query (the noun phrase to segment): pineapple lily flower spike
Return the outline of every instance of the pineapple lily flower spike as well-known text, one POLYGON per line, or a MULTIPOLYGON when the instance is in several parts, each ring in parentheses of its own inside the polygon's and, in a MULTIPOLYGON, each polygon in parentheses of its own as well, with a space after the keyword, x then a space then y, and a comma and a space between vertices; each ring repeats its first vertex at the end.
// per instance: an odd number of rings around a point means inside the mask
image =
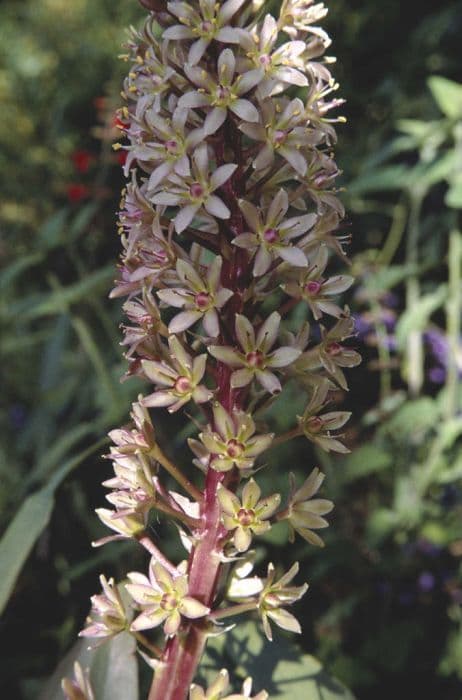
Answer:
MULTIPOLYGON (((325 528, 332 503, 324 498, 314 498, 325 476, 315 467, 301 484, 290 474, 286 502, 280 493, 267 493, 257 482, 266 455, 273 447, 292 438, 307 439, 325 451, 348 452, 340 432, 350 414, 327 409, 339 388, 347 390, 346 369, 359 363, 359 355, 348 345, 355 330, 347 308, 340 308, 338 296, 352 284, 352 277, 327 272, 333 256, 345 261, 344 238, 337 232, 344 212, 334 185, 338 171, 332 152, 336 137, 334 124, 345 120, 327 114, 343 102, 330 94, 338 88, 328 69, 333 60, 323 56, 331 41, 317 23, 327 13, 324 4, 308 0, 283 0, 277 17, 265 12, 261 2, 200 0, 181 1, 140 0, 149 13, 142 30, 131 32, 126 59, 131 63, 122 94, 124 103, 118 112, 125 140, 114 148, 127 151, 127 180, 118 221, 123 251, 119 276, 111 297, 124 296, 129 325, 123 326, 128 372, 144 380, 147 389, 132 406, 132 423, 110 433, 114 477, 105 482, 111 507, 96 512, 114 534, 94 544, 131 537, 151 555, 144 572, 130 571, 122 597, 113 581, 101 575, 102 593, 92 598, 92 610, 82 635, 101 643, 125 630, 135 637, 155 673, 148 700, 268 697, 262 688, 253 697, 251 679, 245 679, 241 693, 227 695, 229 673, 223 668, 207 690, 194 680, 208 638, 220 631, 222 619, 242 612, 256 616, 269 640, 275 626, 298 634, 302 627, 291 609, 309 587, 298 579, 297 562, 285 573, 269 562, 260 577, 240 581, 238 599, 224 581, 229 562, 247 556, 254 541, 283 519, 288 522, 290 542, 298 535, 311 545, 324 545, 316 530, 325 528), (188 443, 197 472, 194 478, 167 456, 163 436, 156 429, 157 416, 180 411, 197 429, 188 443), (148 521, 156 511, 175 522, 188 559, 174 563, 164 554, 148 521), (306 398, 301 414, 292 416, 293 428, 280 435, 264 414, 276 398, 292 389, 306 398), (295 307, 301 324, 294 334, 285 326, 295 307)), ((88 681, 77 668, 75 681, 65 681, 63 688, 77 687, 89 698, 88 681)))

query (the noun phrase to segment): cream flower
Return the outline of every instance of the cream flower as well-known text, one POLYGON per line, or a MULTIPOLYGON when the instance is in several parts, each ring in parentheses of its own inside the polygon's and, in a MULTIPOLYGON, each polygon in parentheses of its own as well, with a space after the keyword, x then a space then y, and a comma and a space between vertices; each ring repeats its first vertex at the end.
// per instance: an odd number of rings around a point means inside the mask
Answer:
POLYGON ((156 193, 150 197, 153 204, 181 207, 174 220, 176 232, 180 233, 186 229, 199 211, 221 219, 227 219, 231 216, 229 209, 220 198, 213 193, 230 179, 237 167, 235 164, 228 164, 218 167, 213 173, 209 172, 211 165, 207 146, 204 142, 195 151, 192 158, 192 173, 185 178, 172 173, 160 192, 156 193))
POLYGON ((218 498, 221 504, 223 523, 226 530, 233 532, 232 540, 238 552, 245 552, 249 547, 252 541, 252 533, 259 536, 270 530, 271 526, 268 520, 274 514, 280 503, 282 497, 277 493, 260 500, 261 490, 252 478, 244 485, 241 502, 236 495, 224 487, 219 487, 218 498))
POLYGON ((247 223, 252 231, 241 234, 234 238, 233 244, 256 254, 254 260, 253 275, 258 278, 266 273, 274 260, 279 258, 293 266, 305 268, 308 264, 305 253, 299 248, 291 243, 292 239, 302 236, 315 224, 317 218, 316 214, 307 214, 284 220, 285 215, 289 207, 288 195, 285 190, 280 189, 264 213, 250 202, 243 200, 238 201, 247 223))
POLYGON ((182 616, 191 619, 195 619, 206 616, 210 609, 188 594, 188 578, 186 574, 179 574, 174 577, 158 562, 152 557, 149 568, 149 578, 137 572, 128 573, 128 577, 131 583, 126 584, 126 590, 143 611, 132 623, 130 629, 136 631, 154 628, 163 623, 164 633, 169 637, 175 635, 181 623, 182 616))
POLYGON ((259 597, 259 612, 262 618, 263 626, 265 634, 270 641, 272 641, 271 621, 283 629, 295 633, 301 633, 301 628, 299 622, 292 614, 285 610, 285 606, 290 605, 297 601, 304 595, 308 588, 308 583, 298 587, 288 585, 298 572, 299 568, 298 562, 294 564, 287 573, 282 576, 277 582, 274 581, 275 575, 275 570, 274 566, 271 562, 268 566, 267 577, 264 588, 259 597))
POLYGON ((233 411, 230 415, 218 401, 213 408, 213 426, 199 434, 201 442, 189 440, 190 447, 205 467, 209 466, 218 471, 228 471, 234 467, 245 472, 251 469, 257 456, 266 450, 270 445, 273 438, 273 434, 254 435, 256 428, 252 416, 241 411, 233 411))
POLYGON ((124 607, 118 590, 112 578, 107 580, 102 574, 99 579, 103 590, 102 594, 92 596, 91 600, 92 608, 89 616, 86 621, 86 626, 79 634, 79 636, 94 638, 104 641, 118 634, 122 631, 127 628, 128 623, 124 607))
POLYGON ((221 256, 216 256, 208 268, 206 274, 201 276, 190 263, 183 260, 178 260, 176 268, 178 276, 184 287, 175 287, 157 291, 157 294, 161 301, 168 305, 179 308, 186 308, 183 312, 173 317, 169 325, 169 332, 175 334, 185 330, 201 319, 205 331, 209 337, 217 337, 219 333, 219 319, 217 311, 221 309, 233 295, 232 291, 220 286, 220 276, 222 264, 221 256))
POLYGON ((249 320, 244 315, 236 314, 235 330, 237 338, 242 349, 241 352, 231 347, 223 346, 209 346, 208 350, 213 357, 235 369, 231 376, 231 388, 239 388, 247 385, 255 378, 265 390, 273 394, 281 391, 281 383, 271 369, 280 369, 286 367, 295 361, 301 354, 301 350, 287 346, 281 347, 270 353, 272 347, 277 339, 281 317, 277 312, 273 312, 260 327, 257 334, 249 320))
POLYGON ((193 358, 187 353, 176 336, 170 336, 168 340, 170 355, 170 362, 145 360, 141 362, 144 375, 155 384, 162 388, 142 399, 142 405, 148 407, 167 407, 170 413, 177 411, 186 403, 192 400, 199 404, 210 400, 212 393, 200 382, 205 372, 207 355, 203 354, 193 358))
POLYGON ((229 26, 229 22, 242 5, 245 0, 228 0, 222 4, 212 0, 202 0, 197 10, 186 2, 168 2, 167 7, 169 12, 177 17, 181 24, 174 25, 163 32, 163 39, 180 40, 195 40, 189 49, 188 62, 192 65, 198 63, 212 40, 224 43, 230 43, 235 44, 239 43, 243 30, 229 26))
POLYGON ((261 81, 263 74, 262 69, 255 69, 236 75, 236 61, 233 52, 229 49, 224 49, 219 55, 217 65, 217 79, 213 78, 205 69, 196 66, 186 65, 185 72, 191 82, 198 86, 197 90, 188 92, 180 98, 178 105, 183 108, 195 108, 212 107, 203 125, 203 131, 205 135, 210 135, 216 132, 226 119, 228 110, 246 122, 258 122, 259 118, 258 110, 253 103, 242 97, 257 85, 261 81))

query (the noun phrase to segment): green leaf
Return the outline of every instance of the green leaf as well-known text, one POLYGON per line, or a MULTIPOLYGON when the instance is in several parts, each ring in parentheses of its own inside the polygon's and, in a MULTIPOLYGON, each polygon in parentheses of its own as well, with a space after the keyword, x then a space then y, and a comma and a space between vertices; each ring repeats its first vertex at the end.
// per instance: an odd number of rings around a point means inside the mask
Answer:
POLYGON ((405 311, 399 319, 396 328, 396 339, 399 347, 403 347, 407 338, 412 331, 422 331, 427 324, 432 314, 445 303, 447 296, 447 285, 441 284, 434 292, 424 295, 414 304, 405 311))
POLYGON ((301 653, 294 643, 281 634, 277 634, 277 641, 269 643, 254 622, 239 623, 236 628, 224 635, 209 640, 201 668, 208 682, 214 677, 220 668, 227 667, 230 672, 234 671, 233 690, 237 691, 243 678, 249 676, 253 677, 253 693, 266 689, 271 697, 280 700, 354 700, 353 695, 341 683, 326 672, 319 661, 313 656, 301 653))
POLYGON ((44 257, 42 253, 31 253, 31 254, 20 257, 1 271, 0 276, 0 290, 6 290, 12 284, 16 277, 22 274, 26 270, 42 261, 44 257))
POLYGON ((343 482, 349 482, 389 468, 393 463, 392 456, 383 449, 373 444, 365 444, 346 457, 343 469, 341 471, 341 477, 343 482))
POLYGON ((0 541, 0 570, 2 574, 0 581, 0 614, 6 606, 15 584, 17 578, 34 544, 49 521, 54 503, 54 491, 69 473, 85 460, 92 453, 108 441, 103 438, 68 460, 53 474, 46 487, 28 497, 22 505, 0 541))
POLYGON ((462 85, 441 76, 431 76, 428 81, 428 85, 433 97, 441 110, 446 116, 452 119, 462 118, 462 85))
POLYGON ((449 180, 450 185, 449 189, 446 194, 445 201, 446 205, 450 207, 459 209, 462 208, 462 173, 458 173, 449 180))
POLYGON ((63 700, 63 693, 61 687, 61 680, 65 677, 72 678, 74 674, 74 664, 77 660, 83 669, 90 669, 90 678, 96 700, 139 700, 137 660, 135 654, 135 641, 129 634, 123 633, 93 650, 88 648, 88 640, 82 639, 77 642, 59 664, 51 677, 46 683, 39 696, 38 700, 63 700))
POLYGON ((0 613, 2 612, 11 594, 17 577, 36 540, 48 522, 53 508, 54 499, 53 492, 49 489, 44 489, 30 496, 24 501, 0 542, 0 569, 2 573, 0 580, 0 613))
POLYGON ((381 433, 392 436, 397 441, 406 439, 413 444, 422 437, 418 434, 436 426, 439 416, 439 408, 437 402, 430 397, 426 396, 414 400, 405 402, 381 428, 381 433))
POLYGON ((136 649, 136 642, 130 634, 123 632, 107 643, 98 648, 91 666, 90 676, 96 700, 138 700, 138 674, 137 659, 135 655, 136 649))
POLYGON ((365 282, 367 289, 373 292, 378 292, 385 291, 394 287, 405 280, 409 275, 417 273, 418 269, 416 265, 407 264, 409 265, 391 265, 383 268, 366 277, 365 282))
POLYGON ((8 317, 12 318, 20 314, 22 315, 22 320, 30 320, 49 315, 60 313, 67 310, 69 306, 95 294, 106 288, 109 282, 114 277, 114 270, 112 265, 89 274, 83 279, 74 284, 62 287, 50 293, 42 295, 36 295, 25 298, 16 303, 11 305, 8 310, 8 317))
POLYGON ((355 195, 360 195, 378 191, 389 190, 395 191, 406 187, 409 174, 409 167, 402 165, 391 165, 377 170, 374 172, 365 172, 360 174, 358 178, 350 183, 348 189, 349 193, 355 195))

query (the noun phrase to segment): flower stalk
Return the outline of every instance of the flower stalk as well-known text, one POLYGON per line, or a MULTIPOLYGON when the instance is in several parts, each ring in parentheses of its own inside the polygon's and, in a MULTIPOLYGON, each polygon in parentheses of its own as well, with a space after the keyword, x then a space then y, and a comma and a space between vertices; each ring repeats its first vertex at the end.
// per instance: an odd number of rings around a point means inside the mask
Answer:
MULTIPOLYGON (((135 614, 129 626, 118 607, 117 624, 108 625, 108 636, 126 627, 145 648, 153 648, 154 677, 148 700, 182 700, 221 695, 229 681, 224 669, 206 693, 193 683, 208 637, 218 632, 217 620, 242 613, 258 614, 268 640, 273 638, 271 624, 299 634, 301 625, 288 609, 307 591, 307 584, 293 585, 299 565, 284 573, 269 564, 266 576, 223 578, 230 561, 244 562, 255 540, 283 519, 289 523, 291 542, 297 533, 312 545, 324 544, 314 530, 328 526, 324 517, 334 505, 328 500, 314 497, 324 477, 316 468, 299 488, 291 476, 287 504, 280 493, 264 494, 256 479, 264 455, 275 446, 301 435, 326 451, 348 452, 338 430, 348 421, 349 412, 325 410, 337 392, 348 388, 345 369, 357 365, 360 357, 348 344, 354 330, 348 309, 340 307, 338 296, 352 284, 352 277, 326 273, 334 256, 345 260, 344 239, 338 232, 344 212, 334 185, 339 172, 331 153, 336 139, 334 124, 343 118, 326 116, 343 102, 331 95, 337 88, 324 53, 331 40, 316 23, 327 13, 323 4, 307 0, 284 0, 276 17, 245 0, 170 2, 142 0, 150 13, 141 31, 132 30, 127 55, 131 64, 122 94, 125 102, 117 114, 126 141, 115 146, 127 152, 125 171, 128 179, 118 220, 123 252, 112 297, 128 296, 124 309, 131 325, 123 326, 129 377, 136 374, 146 382, 148 391, 133 404, 132 424, 111 432, 114 478, 105 483, 113 510, 99 509, 100 519, 117 533, 103 541, 132 537, 152 555, 147 573, 131 572, 125 587, 135 614), (165 455, 155 428, 158 411, 183 412, 199 427, 189 444, 197 471, 195 478, 165 455), (149 533, 150 514, 158 510, 177 524, 188 558, 178 564, 168 560, 149 533), (302 415, 292 414, 292 427, 282 434, 262 422, 275 398, 292 387, 306 400, 302 415), (303 320, 296 333, 288 331, 293 310, 303 320), (182 493, 169 489, 166 477, 174 479, 182 493)), ((245 679, 242 693, 228 698, 250 697, 251 680, 245 679)), ((98 620, 81 633, 86 636, 100 629, 98 620)))

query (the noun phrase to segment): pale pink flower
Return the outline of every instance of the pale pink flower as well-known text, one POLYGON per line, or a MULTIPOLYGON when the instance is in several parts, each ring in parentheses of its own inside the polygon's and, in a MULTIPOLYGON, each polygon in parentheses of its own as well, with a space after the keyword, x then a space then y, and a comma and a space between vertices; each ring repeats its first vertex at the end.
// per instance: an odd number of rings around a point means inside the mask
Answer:
POLYGON ((228 109, 240 119, 247 122, 259 122, 259 113, 254 104, 243 96, 251 90, 261 81, 263 74, 262 69, 254 69, 236 74, 236 62, 235 57, 231 49, 224 49, 219 55, 217 65, 217 78, 212 77, 205 69, 187 64, 185 68, 185 73, 193 84, 197 85, 198 89, 187 93, 180 98, 178 105, 183 108, 190 108, 194 109, 208 107, 212 108, 204 122, 203 131, 205 135, 210 135, 216 132, 225 121, 228 109))
POLYGON ((244 215, 247 225, 251 228, 251 232, 246 232, 234 238, 233 244, 255 254, 253 273, 255 277, 260 277, 267 272, 273 261, 279 258, 295 267, 307 267, 308 263, 304 251, 292 243, 293 239, 301 236, 315 224, 317 218, 316 214, 301 215, 284 220, 289 204, 287 192, 280 189, 265 212, 245 200, 240 200, 239 205, 244 215))
POLYGON ((265 390, 273 394, 280 392, 282 387, 278 378, 271 370, 284 368, 294 362, 301 354, 301 350, 287 346, 281 347, 271 352, 270 351, 277 339, 281 317, 277 312, 273 312, 260 327, 257 334, 249 320, 244 315, 236 314, 235 330, 237 338, 242 350, 240 351, 228 346, 209 346, 208 350, 213 357, 235 369, 231 376, 231 387, 238 388, 248 385, 255 378, 265 390))
POLYGON ((200 442, 193 440, 189 440, 189 445, 198 458, 201 465, 212 468, 218 471, 228 471, 234 467, 244 472, 248 472, 252 467, 257 456, 269 448, 273 438, 273 434, 255 434, 256 428, 255 423, 251 415, 241 411, 227 412, 220 403, 216 402, 213 407, 213 428, 210 426, 204 431, 199 434, 200 442))
POLYGON ((167 6, 170 13, 174 15, 179 19, 180 23, 166 29, 163 33, 163 38, 173 40, 194 40, 190 48, 188 56, 188 63, 194 65, 199 62, 212 40, 222 43, 238 44, 243 30, 229 26, 229 22, 242 5, 245 0, 228 0, 223 3, 218 3, 214 0, 202 0, 197 9, 186 2, 169 2, 167 6))
POLYGON ((127 575, 130 581, 126 586, 127 591, 142 610, 141 614, 132 622, 130 629, 135 632, 156 627, 163 623, 164 634, 171 637, 177 633, 183 616, 190 619, 195 619, 206 616, 210 609, 194 598, 188 595, 188 578, 186 574, 180 572, 174 577, 170 572, 152 557, 149 568, 149 578, 137 572, 132 572, 127 575))
POLYGON ((172 206, 179 206, 180 209, 174 220, 176 232, 180 233, 187 228, 197 213, 207 214, 222 219, 227 219, 231 216, 229 209, 220 198, 213 193, 228 181, 238 166, 234 164, 222 165, 210 173, 211 164, 207 146, 204 142, 195 150, 191 161, 192 171, 188 177, 181 177, 172 173, 160 192, 156 193, 150 197, 152 204, 172 206))
POLYGON ((170 333, 176 334, 185 330, 201 319, 204 330, 209 337, 217 337, 219 333, 219 319, 218 312, 234 294, 231 290, 221 287, 220 278, 222 260, 221 256, 216 256, 208 268, 205 274, 201 276, 190 263, 178 259, 176 268, 177 274, 184 286, 165 289, 157 291, 158 298, 166 305, 186 309, 171 320, 168 328, 170 333))
POLYGON ((277 493, 260 500, 261 491, 256 482, 251 478, 244 486, 241 500, 233 493, 223 486, 219 487, 218 496, 222 511, 222 518, 225 529, 233 533, 232 540, 238 552, 245 552, 249 547, 252 541, 252 534, 259 535, 269 531, 271 527, 269 520, 279 506, 281 499, 281 495, 277 493))
POLYGON ((168 340, 170 352, 170 363, 163 360, 159 361, 143 360, 141 364, 144 375, 157 386, 163 387, 142 399, 142 405, 148 407, 166 407, 171 413, 176 411, 192 399, 197 403, 203 403, 210 400, 212 393, 200 382, 204 375, 206 367, 207 354, 203 354, 193 358, 187 353, 176 336, 170 336, 168 340))

